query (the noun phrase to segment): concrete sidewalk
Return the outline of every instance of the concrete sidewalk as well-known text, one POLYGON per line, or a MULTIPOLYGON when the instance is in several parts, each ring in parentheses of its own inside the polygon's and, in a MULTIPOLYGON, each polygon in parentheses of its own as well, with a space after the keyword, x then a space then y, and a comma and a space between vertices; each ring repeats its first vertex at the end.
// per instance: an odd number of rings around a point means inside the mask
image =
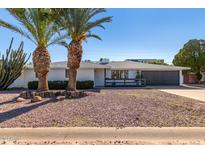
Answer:
POLYGON ((118 129, 114 128, 106 128, 84 127, 70 127, 68 128, 0 128, 0 143, 3 144, 205 144, 205 128, 196 128, 198 127, 190 128, 182 128, 184 127, 176 128, 178 127, 172 128, 167 127, 163 128, 150 127, 146 128, 142 127, 134 127, 118 129))
POLYGON ((160 89, 160 91, 161 91, 177 95, 190 98, 198 100, 205 102, 205 89, 160 89))

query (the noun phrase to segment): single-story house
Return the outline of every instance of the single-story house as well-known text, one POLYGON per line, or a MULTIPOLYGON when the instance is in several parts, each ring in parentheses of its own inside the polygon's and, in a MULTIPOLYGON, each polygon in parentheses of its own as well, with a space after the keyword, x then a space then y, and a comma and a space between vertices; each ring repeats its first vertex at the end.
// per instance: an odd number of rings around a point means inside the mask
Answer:
MULTIPOLYGON (((129 61, 110 61, 101 59, 103 60, 97 61, 99 62, 85 61, 81 62, 80 67, 77 74, 77 80, 81 81, 86 80, 90 80, 94 81, 94 87, 101 87, 113 85, 114 82, 116 86, 122 86, 122 85, 126 86, 135 85, 136 78, 140 77, 144 80, 146 80, 146 85, 179 85, 183 84, 183 77, 182 70, 188 70, 191 68, 185 67, 171 66, 151 64, 129 61)), ((63 80, 68 80, 68 75, 69 68, 67 68, 67 61, 61 62, 55 62, 51 64, 51 68, 48 77, 48 81, 63 80)), ((32 65, 27 65, 23 71, 22 75, 10 86, 13 87, 22 87, 26 88, 29 81, 37 80, 36 75, 34 72, 32 65)))

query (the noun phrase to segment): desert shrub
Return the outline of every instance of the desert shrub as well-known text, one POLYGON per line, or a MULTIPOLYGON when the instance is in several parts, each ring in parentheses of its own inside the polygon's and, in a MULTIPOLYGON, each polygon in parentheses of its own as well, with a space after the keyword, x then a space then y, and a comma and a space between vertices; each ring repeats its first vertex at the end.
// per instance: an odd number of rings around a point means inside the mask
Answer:
POLYGON ((13 41, 13 37, 12 39, 9 48, 6 50, 5 54, 1 55, 0 56, 0 90, 5 90, 21 75, 25 65, 29 59, 30 57, 29 55, 27 58, 27 54, 24 52, 23 47, 23 42, 21 42, 18 48, 19 49, 12 49, 13 41))
POLYGON ((90 80, 85 80, 87 81, 77 81, 77 89, 92 89, 94 85, 94 82, 90 80))
POLYGON ((28 89, 35 90, 38 88, 38 81, 32 81, 28 82, 28 89))

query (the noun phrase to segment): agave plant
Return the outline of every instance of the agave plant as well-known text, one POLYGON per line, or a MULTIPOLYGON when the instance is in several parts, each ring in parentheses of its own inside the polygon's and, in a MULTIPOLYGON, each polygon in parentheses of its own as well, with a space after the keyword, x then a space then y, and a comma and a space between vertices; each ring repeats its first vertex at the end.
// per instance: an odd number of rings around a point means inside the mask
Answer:
POLYGON ((92 33, 93 28, 99 27, 105 29, 105 27, 101 24, 106 23, 108 23, 112 21, 112 17, 103 17, 99 19, 96 19, 96 15, 107 11, 104 9, 78 8, 74 8, 70 9, 55 9, 55 11, 58 17, 57 23, 60 27, 66 31, 68 36, 71 38, 71 41, 67 46, 65 42, 60 43, 67 47, 68 51, 68 61, 67 65, 69 68, 69 75, 68 90, 75 91, 76 89, 76 82, 77 70, 80 66, 80 64, 82 57, 83 50, 82 45, 83 41, 85 41, 89 38, 95 38, 99 40, 101 40, 100 36, 97 35, 92 33))
POLYGON ((27 55, 23 50, 23 42, 22 42, 17 50, 13 50, 12 47, 13 41, 13 37, 12 39, 9 48, 6 52, 6 55, 2 55, 0 58, 0 90, 4 90, 8 88, 21 74, 24 67, 24 66, 27 62, 30 57, 30 54, 28 58, 27 57, 26 59, 27 55))
POLYGON ((50 55, 47 49, 48 46, 51 45, 55 44, 67 37, 67 35, 60 35, 59 30, 57 26, 54 21, 56 20, 55 16, 53 16, 52 11, 52 9, 45 9, 41 8, 37 9, 19 9, 15 8, 17 9, 7 9, 10 14, 11 15, 22 25, 20 26, 14 25, 5 21, 0 19, 0 26, 7 28, 24 36, 28 39, 35 43, 36 47, 35 51, 33 53, 33 62, 34 70, 37 75, 39 81, 38 84, 38 90, 43 91, 47 91, 48 89, 48 82, 47 78, 50 67, 51 60, 50 59, 50 55))

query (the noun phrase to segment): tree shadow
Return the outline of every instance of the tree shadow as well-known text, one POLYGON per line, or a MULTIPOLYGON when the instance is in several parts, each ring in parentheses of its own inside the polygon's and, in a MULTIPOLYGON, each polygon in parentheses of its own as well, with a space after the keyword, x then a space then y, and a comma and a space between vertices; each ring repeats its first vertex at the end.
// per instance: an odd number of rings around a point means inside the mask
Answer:
POLYGON ((28 112, 34 109, 47 104, 52 102, 52 103, 56 102, 55 100, 51 99, 47 100, 44 100, 38 103, 39 104, 30 105, 32 106, 23 107, 11 110, 6 112, 0 113, 0 123, 4 122, 5 121, 9 120, 23 114, 28 112))
POLYGON ((95 89, 99 91, 102 90, 136 90, 141 89, 146 90, 161 89, 196 89, 196 88, 181 86, 175 85, 177 86, 173 85, 165 85, 167 86, 163 85, 159 86, 161 85, 154 85, 152 86, 148 85, 144 87, 136 87, 132 86, 134 87, 130 86, 131 87, 127 86, 128 87, 124 86, 122 86, 116 87, 118 86, 114 87, 103 87, 97 88, 99 87, 95 88, 95 89))
POLYGON ((13 103, 14 103, 15 100, 13 98, 12 100, 8 100, 0 103, 0 107, 2 105, 13 103))

